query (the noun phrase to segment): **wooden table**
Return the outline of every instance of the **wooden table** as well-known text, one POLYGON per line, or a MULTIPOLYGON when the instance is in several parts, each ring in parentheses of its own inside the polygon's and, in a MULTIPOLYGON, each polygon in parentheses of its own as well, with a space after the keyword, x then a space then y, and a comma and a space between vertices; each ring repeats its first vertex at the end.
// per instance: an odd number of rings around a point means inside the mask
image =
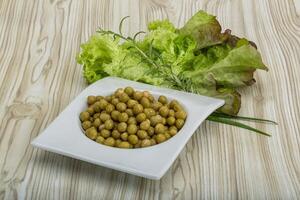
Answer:
POLYGON ((300 197, 300 127, 299 123, 300 113, 300 1, 296 0, 227 1, 215 0, 210 1, 182 0, 95 0, 35 1, 1 0, 0 6, 0 199, 171 199, 234 199, 238 198, 261 199, 295 199, 300 197), (75 57, 80 50, 80 44, 84 42, 100 27, 117 30, 120 19, 128 14, 132 17, 124 25, 124 32, 129 35, 140 30, 145 30, 147 22, 157 19, 168 18, 179 27, 194 13, 199 9, 203 9, 217 16, 223 27, 232 29, 234 34, 251 39, 256 42, 265 62, 271 70, 267 73, 261 71, 256 74, 257 83, 250 88, 241 90, 243 103, 240 114, 267 118, 276 120, 280 124, 276 126, 258 124, 254 126, 274 134, 271 138, 260 136, 241 129, 214 123, 205 122, 194 135, 166 175, 159 181, 148 180, 84 162, 33 148, 29 142, 50 124, 57 115, 87 86, 82 76, 82 67, 76 63, 75 57))

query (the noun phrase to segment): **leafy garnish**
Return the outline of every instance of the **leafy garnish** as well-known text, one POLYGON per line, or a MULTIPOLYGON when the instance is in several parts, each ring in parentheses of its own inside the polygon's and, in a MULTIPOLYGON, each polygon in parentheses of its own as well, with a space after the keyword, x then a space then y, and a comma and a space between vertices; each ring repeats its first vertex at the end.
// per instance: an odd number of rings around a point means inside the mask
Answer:
MULTIPOLYGON (((239 94, 236 89, 240 87, 252 85, 255 81, 252 74, 258 69, 267 70, 254 43, 242 38, 231 35, 230 30, 226 30, 223 34, 221 31, 221 26, 214 16, 208 14, 203 11, 198 11, 181 29, 176 29, 172 23, 168 20, 154 21, 148 24, 148 31, 142 40, 138 41, 136 39, 139 34, 145 32, 141 31, 130 37, 125 37, 122 33, 122 26, 124 21, 128 16, 122 19, 119 28, 119 34, 109 30, 99 29, 96 34, 89 39, 86 43, 81 45, 82 50, 77 59, 78 63, 83 65, 84 76, 88 83, 92 83, 106 76, 116 76, 132 80, 165 87, 191 92, 199 94, 224 99, 225 105, 207 119, 236 126, 259 132, 255 129, 234 120, 246 120, 241 117, 236 117, 241 105, 241 99, 239 94)), ((266 122, 264 120, 256 119, 256 121, 266 122)))

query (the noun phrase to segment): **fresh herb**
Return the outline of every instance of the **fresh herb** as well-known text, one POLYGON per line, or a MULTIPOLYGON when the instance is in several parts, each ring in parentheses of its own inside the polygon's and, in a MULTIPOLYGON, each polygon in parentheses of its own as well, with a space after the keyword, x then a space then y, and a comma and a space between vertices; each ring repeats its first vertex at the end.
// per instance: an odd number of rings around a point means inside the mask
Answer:
POLYGON ((140 31, 132 37, 127 37, 122 34, 122 26, 124 21, 128 16, 121 20, 118 33, 108 30, 99 29, 96 34, 89 39, 89 41, 81 45, 82 50, 77 59, 78 63, 82 64, 84 76, 89 84, 107 76, 116 76, 132 80, 165 87, 186 91, 208 96, 224 99, 226 104, 210 116, 209 115, 208 120, 240 127, 265 135, 270 135, 263 132, 236 121, 237 120, 248 120, 259 122, 270 122, 268 120, 236 116, 240 108, 241 102, 240 94, 237 92, 237 88, 252 85, 255 81, 252 74, 258 69, 267 70, 254 43, 244 38, 239 38, 231 34, 229 29, 222 33, 220 24, 214 16, 208 14, 203 11, 198 11, 181 29, 176 29, 173 24, 167 20, 159 21, 154 21, 148 24, 148 31, 142 40, 136 40, 138 35, 145 32, 140 31))

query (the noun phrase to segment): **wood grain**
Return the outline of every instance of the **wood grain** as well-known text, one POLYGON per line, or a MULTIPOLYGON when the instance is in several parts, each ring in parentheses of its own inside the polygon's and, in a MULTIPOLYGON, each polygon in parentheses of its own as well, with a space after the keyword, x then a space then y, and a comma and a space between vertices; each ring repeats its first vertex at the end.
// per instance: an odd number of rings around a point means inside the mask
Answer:
POLYGON ((296 199, 300 197, 300 126, 298 122, 300 118, 300 5, 298 0, 276 0, 272 1, 236 0, 184 0, 79 0, 75 1, 67 0, 58 1, 54 0, 35 1, 1 0, 0 5, 0 199, 238 199, 296 199), (179 27, 199 9, 203 9, 217 16, 223 27, 232 29, 234 34, 251 39, 256 42, 263 57, 270 69, 268 73, 262 72, 256 73, 257 84, 250 88, 241 89, 243 106, 240 114, 275 119, 280 125, 272 126, 259 124, 255 126, 273 133, 271 138, 262 137, 240 129, 214 123, 204 123, 194 135, 166 175, 159 181, 148 180, 40 150, 34 149, 30 146, 30 141, 40 133, 68 104, 86 85, 82 77, 81 66, 77 64, 75 58, 80 49, 80 44, 84 42, 100 27, 117 30, 120 19, 128 14, 132 17, 124 25, 124 30, 128 36, 140 30, 145 30, 147 22, 157 19, 168 18, 179 27))

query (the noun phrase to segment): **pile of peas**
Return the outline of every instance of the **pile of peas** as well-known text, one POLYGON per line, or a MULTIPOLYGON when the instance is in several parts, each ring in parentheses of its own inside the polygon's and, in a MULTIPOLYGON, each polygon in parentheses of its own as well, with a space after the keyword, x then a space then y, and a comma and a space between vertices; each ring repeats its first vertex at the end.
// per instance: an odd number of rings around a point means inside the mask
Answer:
POLYGON ((176 134, 184 125, 187 114, 177 100, 173 100, 168 103, 168 99, 162 95, 157 100, 147 91, 136 91, 131 87, 126 87, 125 89, 119 88, 112 95, 104 97, 102 96, 88 96, 87 100, 88 108, 84 111, 80 113, 80 119, 82 123, 82 127, 85 131, 87 137, 101 144, 113 147, 124 148, 137 148, 146 147, 161 143, 167 140, 176 134))

